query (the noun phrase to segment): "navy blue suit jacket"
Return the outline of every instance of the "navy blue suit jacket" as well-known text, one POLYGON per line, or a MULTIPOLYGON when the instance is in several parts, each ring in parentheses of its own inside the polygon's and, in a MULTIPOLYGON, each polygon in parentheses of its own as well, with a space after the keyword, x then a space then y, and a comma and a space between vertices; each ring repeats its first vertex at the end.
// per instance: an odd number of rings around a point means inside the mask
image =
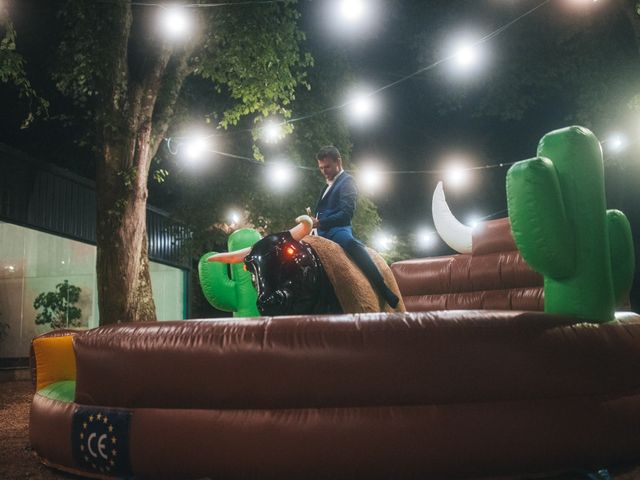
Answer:
MULTIPOLYGON (((352 218, 354 214, 356 207, 358 192, 354 178, 345 171, 334 182, 326 196, 318 201, 316 208, 316 215, 319 222, 318 231, 319 235, 330 237, 327 233, 336 228, 343 227, 350 227, 352 218)), ((326 186, 323 190, 321 196, 330 187, 326 186)))

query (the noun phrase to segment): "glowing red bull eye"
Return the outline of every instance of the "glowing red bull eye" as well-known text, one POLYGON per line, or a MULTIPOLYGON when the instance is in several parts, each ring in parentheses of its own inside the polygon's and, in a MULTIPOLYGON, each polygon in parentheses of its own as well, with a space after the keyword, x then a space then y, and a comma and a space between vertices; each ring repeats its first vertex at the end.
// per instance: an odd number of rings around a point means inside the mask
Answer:
POLYGON ((290 246, 285 249, 285 253, 289 256, 293 256, 295 252, 295 249, 292 247, 290 246))

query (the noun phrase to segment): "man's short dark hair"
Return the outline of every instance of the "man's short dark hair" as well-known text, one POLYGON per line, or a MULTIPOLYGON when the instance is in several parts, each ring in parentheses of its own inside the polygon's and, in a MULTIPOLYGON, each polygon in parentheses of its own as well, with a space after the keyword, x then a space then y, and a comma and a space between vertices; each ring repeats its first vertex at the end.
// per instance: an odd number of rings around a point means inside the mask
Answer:
POLYGON ((326 158, 330 158, 334 161, 338 162, 342 160, 339 150, 334 146, 325 146, 320 149, 316 155, 316 160, 321 160, 326 158))

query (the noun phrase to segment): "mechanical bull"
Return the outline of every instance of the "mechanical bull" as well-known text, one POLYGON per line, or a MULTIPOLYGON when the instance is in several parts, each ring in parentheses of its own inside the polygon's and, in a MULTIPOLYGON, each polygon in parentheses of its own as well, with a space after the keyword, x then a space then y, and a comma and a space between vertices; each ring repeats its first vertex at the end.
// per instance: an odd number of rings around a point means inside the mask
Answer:
POLYGON ((227 253, 216 254, 207 259, 211 262, 221 262, 229 264, 244 263, 245 269, 251 273, 253 284, 258 294, 257 303, 258 309, 263 316, 344 313, 317 252, 309 244, 300 240, 311 232, 313 221, 307 215, 296 218, 297 225, 292 230, 266 236, 250 247, 227 253))
POLYGON ((309 216, 304 215, 296 219, 298 225, 289 231, 266 236, 250 247, 208 257, 204 256, 201 262, 221 262, 229 264, 244 264, 244 268, 251 274, 253 284, 257 292, 256 306, 260 314, 266 316, 289 315, 380 312, 406 311, 397 283, 388 265, 375 251, 369 250, 370 254, 384 278, 385 282, 401 300, 396 307, 391 307, 376 292, 365 276, 339 245, 327 239, 317 236, 309 236, 313 222, 309 216))

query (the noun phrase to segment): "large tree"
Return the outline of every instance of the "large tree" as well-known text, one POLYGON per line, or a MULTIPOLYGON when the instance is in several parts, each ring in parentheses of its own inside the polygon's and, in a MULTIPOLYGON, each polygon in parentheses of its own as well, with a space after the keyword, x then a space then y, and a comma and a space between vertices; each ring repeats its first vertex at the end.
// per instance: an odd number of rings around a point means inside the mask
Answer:
POLYGON ((57 41, 57 58, 52 78, 58 90, 72 102, 76 119, 80 117, 85 128, 86 141, 95 156, 97 193, 97 266, 99 310, 101 324, 155 320, 147 256, 146 213, 149 174, 152 162, 167 135, 186 80, 196 76, 212 83, 217 91, 230 99, 219 121, 225 127, 233 125, 248 114, 289 116, 289 105, 299 84, 304 83, 305 70, 312 58, 301 49, 304 37, 297 24, 299 15, 292 0, 273 2, 236 2, 232 5, 209 8, 197 5, 184 9, 193 22, 189 37, 182 40, 169 40, 158 27, 158 17, 166 7, 155 4, 143 5, 126 0, 95 1, 68 0, 58 5, 59 36, 46 41, 57 41))

